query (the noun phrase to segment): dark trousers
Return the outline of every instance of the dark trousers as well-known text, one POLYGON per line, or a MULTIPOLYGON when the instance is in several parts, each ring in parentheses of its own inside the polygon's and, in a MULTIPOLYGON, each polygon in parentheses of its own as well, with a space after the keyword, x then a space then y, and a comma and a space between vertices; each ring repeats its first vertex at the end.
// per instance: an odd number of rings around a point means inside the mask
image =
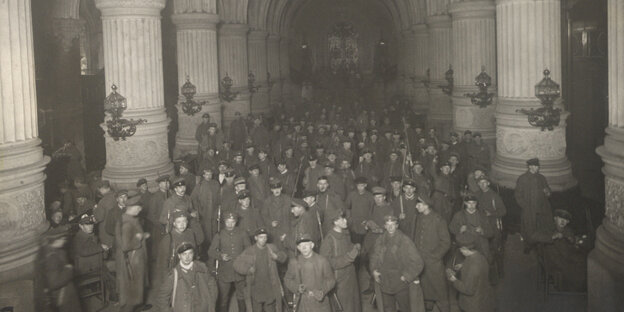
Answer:
POLYGON ((227 311, 230 299, 230 293, 233 285, 234 286, 236 298, 238 300, 244 300, 244 289, 246 284, 245 280, 238 281, 234 282, 225 282, 220 280, 217 282, 219 291, 219 307, 222 308, 218 311, 227 311))
MULTIPOLYGON (((253 312, 275 312, 276 310, 276 302, 275 300, 271 302, 260 302, 256 301, 252 296, 252 306, 253 312)), ((277 303, 281 305, 281 302, 277 303)))
POLYGON ((409 289, 405 288, 397 293, 393 294, 382 293, 383 299, 383 304, 384 312, 395 312, 397 311, 396 307, 398 303, 400 312, 410 311, 410 306, 409 289))

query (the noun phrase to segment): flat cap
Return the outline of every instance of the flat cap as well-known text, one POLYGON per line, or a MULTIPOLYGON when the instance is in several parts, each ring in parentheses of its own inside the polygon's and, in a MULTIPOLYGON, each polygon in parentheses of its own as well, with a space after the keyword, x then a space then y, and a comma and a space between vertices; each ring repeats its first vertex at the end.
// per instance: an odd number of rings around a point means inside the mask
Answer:
POLYGON ((237 195, 237 199, 241 200, 250 197, 250 191, 248 190, 241 190, 237 195))
POLYGON ((382 187, 378 186, 374 186, 373 188, 372 186, 372 193, 375 195, 383 194, 384 196, 386 193, 386 189, 382 187))
POLYGON ((296 244, 298 245, 301 243, 307 242, 311 242, 313 241, 310 234, 306 233, 304 233, 299 236, 298 236, 296 240, 296 244))
POLYGON ((565 219, 571 222, 572 216, 568 211, 561 209, 555 209, 553 213, 555 217, 559 217, 565 219))
POLYGON ((271 177, 269 180, 269 187, 272 189, 274 189, 282 187, 282 183, 280 179, 271 177))
POLYGON ((477 237, 473 234, 469 232, 464 232, 456 235, 456 240, 457 244, 461 247, 464 247, 472 249, 476 247, 477 237))
POLYGON ((178 177, 174 179, 172 183, 172 187, 183 186, 187 185, 183 177, 178 177))
POLYGON ((362 176, 359 176, 355 178, 354 183, 354 184, 358 185, 356 184, 367 184, 368 182, 366 177, 362 176))
POLYGON ((421 203, 425 204, 429 206, 433 205, 432 204, 432 201, 430 197, 426 195, 419 195, 417 199, 418 202, 421 203))
POLYGON ((306 202, 301 199, 293 198, 291 201, 291 207, 296 207, 294 206, 300 207, 307 208, 308 206, 306 202))
POLYGON ((188 242, 183 242, 179 244, 176 249, 177 254, 180 254, 192 249, 193 250, 195 249, 194 245, 192 243, 188 242))
POLYGON ((254 235, 255 236, 261 235, 264 234, 268 235, 268 231, 263 227, 259 227, 259 228, 255 230, 254 235))
POLYGON ((398 222, 398 218, 395 216, 391 214, 392 215, 385 215, 384 218, 384 222, 398 222))
POLYGON ((235 185, 242 184, 246 183, 246 181, 244 177, 238 177, 234 179, 233 184, 235 185))
POLYGON ((137 188, 138 187, 144 184, 147 184, 147 180, 144 178, 142 178, 138 180, 136 184, 137 188))
POLYGON ((538 158, 534 158, 527 160, 526 164, 530 166, 532 165, 536 166, 540 166, 540 163, 538 158))
POLYGON ((156 182, 161 183, 159 182, 169 181, 170 177, 169 175, 163 175, 159 176, 156 180, 156 182))

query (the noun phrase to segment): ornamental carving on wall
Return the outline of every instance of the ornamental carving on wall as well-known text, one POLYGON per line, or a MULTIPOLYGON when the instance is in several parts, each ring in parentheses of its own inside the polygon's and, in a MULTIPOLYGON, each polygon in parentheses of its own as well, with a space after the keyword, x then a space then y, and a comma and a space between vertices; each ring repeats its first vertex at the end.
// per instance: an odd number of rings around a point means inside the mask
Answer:
POLYGON ((15 196, 7 196, 0 199, 0 232, 5 237, 14 237, 33 229, 45 221, 45 213, 42 186, 39 186, 34 189, 23 191, 15 196))
POLYGON ((122 167, 143 166, 157 163, 168 160, 166 138, 164 138, 154 138, 136 139, 127 142, 107 140, 106 144, 107 154, 107 163, 113 166, 122 167))
POLYGON ((562 127, 552 131, 547 132, 537 131, 533 129, 507 129, 498 127, 497 132, 497 145, 501 151, 515 158, 528 159, 534 157, 546 159, 553 159, 565 157, 566 144, 565 141, 565 131, 562 127))
POLYGON ((624 184, 620 182, 616 181, 612 179, 606 178, 605 189, 606 196, 605 215, 608 220, 619 228, 624 228, 624 184))

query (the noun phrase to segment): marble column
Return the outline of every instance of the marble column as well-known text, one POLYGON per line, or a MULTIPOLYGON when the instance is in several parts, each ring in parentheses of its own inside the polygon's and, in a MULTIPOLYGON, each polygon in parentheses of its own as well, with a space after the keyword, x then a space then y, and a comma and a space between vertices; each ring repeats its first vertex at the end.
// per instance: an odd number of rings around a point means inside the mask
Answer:
MULTIPOLYGON (((216 26, 219 21, 219 16, 214 13, 217 5, 207 11, 197 10, 186 2, 177 2, 172 18, 177 30, 177 47, 178 83, 179 87, 186 83, 186 77, 197 87, 197 93, 193 99, 197 102, 206 102, 201 111, 192 116, 184 113, 180 104, 177 105, 178 115, 178 131, 176 137, 176 143, 173 155, 174 159, 189 153, 197 153, 198 143, 195 138, 195 132, 198 126, 202 121, 202 114, 210 113, 212 123, 221 124, 221 101, 218 94, 219 87, 218 63, 216 26)), ((185 101, 184 96, 180 93, 179 102, 185 101)))
MULTIPOLYGON (((132 119, 146 119, 146 123, 137 126, 136 134, 124 140, 115 141, 111 136, 105 133, 106 155, 106 165, 101 178, 109 180, 117 188, 134 188, 137 180, 144 177, 154 186, 156 177, 160 174, 173 174, 173 166, 169 157, 167 132, 169 123, 164 106, 163 71, 160 11, 164 8, 165 0, 96 0, 96 7, 102 12, 104 54, 105 62, 105 78, 108 94, 113 83, 118 87, 117 92, 127 98, 127 108, 123 113, 123 118, 132 119)), ((106 129, 105 123, 101 126, 106 129)))
POLYGON ((51 44, 53 49, 49 53, 50 58, 48 75, 44 78, 49 82, 50 89, 46 92, 48 104, 52 109, 52 120, 47 121, 56 125, 66 125, 62 127, 56 126, 50 145, 60 147, 64 140, 72 140, 80 151, 84 154, 83 108, 81 94, 81 68, 80 35, 84 30, 85 24, 83 20, 72 18, 53 18, 51 28, 52 37, 51 44))
POLYGON ((223 121, 225 127, 227 128, 235 117, 235 113, 239 112, 245 116, 250 112, 250 107, 248 87, 248 71, 249 73, 247 54, 247 38, 248 26, 245 24, 222 24, 218 31, 219 69, 220 80, 227 75, 233 80, 232 92, 240 92, 232 102, 224 102, 223 121))
POLYGON ((269 111, 269 98, 267 80, 268 65, 267 52, 267 32, 259 30, 254 30, 249 32, 248 39, 248 51, 249 71, 255 75, 255 85, 258 86, 256 92, 250 95, 250 109, 253 114, 264 113, 269 111))
POLYGON ((448 138, 452 125, 452 117, 453 109, 450 97, 443 92, 440 86, 448 84, 445 79, 445 73, 449 68, 452 61, 452 33, 451 29, 452 25, 450 16, 446 14, 427 16, 427 22, 429 29, 430 81, 429 126, 429 128, 435 128, 440 138, 448 138))
POLYGON ((411 28, 402 31, 402 40, 404 43, 404 55, 401 60, 403 69, 402 69, 405 79, 403 89, 403 95, 413 101, 413 92, 414 90, 411 78, 415 75, 414 70, 414 60, 413 56, 415 48, 415 39, 411 28))
MULTIPOLYGON (((267 52, 268 64, 267 68, 270 75, 270 81, 267 81, 267 85, 269 86, 269 93, 270 107, 275 107, 280 103, 282 99, 280 87, 281 72, 280 67, 280 36, 275 34, 269 34, 267 41, 267 52)), ((267 75, 267 80, 269 77, 267 75)))
POLYGON ((31 0, 6 0, 0 2, 0 238, 0 306, 13 306, 16 311, 40 311, 35 302, 35 298, 42 298, 42 293, 37 294, 39 278, 36 273, 36 259, 40 242, 40 236, 49 227, 46 217, 44 203, 44 169, 50 158, 44 157, 38 136, 37 115, 37 107, 31 5, 31 0))
POLYGON ((426 24, 417 24, 412 26, 412 33, 414 37, 414 45, 413 54, 409 57, 413 58, 412 63, 413 67, 414 79, 412 83, 414 100, 412 109, 416 112, 425 115, 429 109, 429 91, 423 83, 423 80, 427 79, 426 75, 427 71, 430 67, 429 62, 429 32, 426 24))
MULTIPOLYGON (((577 184, 572 174, 570 164, 566 157, 566 124, 567 112, 562 113, 560 125, 551 131, 531 126, 527 120, 527 116, 516 111, 523 108, 529 109, 543 107, 535 95, 535 85, 544 78, 543 72, 547 67, 551 72, 551 79, 561 84, 561 25, 560 14, 561 4, 559 0, 498 0, 496 7, 497 33, 498 102, 496 109, 496 154, 492 169, 492 178, 503 187, 515 188, 517 177, 526 171, 526 160, 536 157, 540 159, 541 171, 554 191, 566 190, 577 184)), ((560 103, 555 106, 564 109, 560 103)))
POLYGON ((608 0, 608 56, 610 65, 608 70, 609 90, 609 126, 606 130, 607 134, 604 141, 604 145, 598 148, 597 153, 601 156, 604 163, 603 172, 605 176, 605 216, 601 226, 597 228, 595 247, 588 257, 588 311, 614 312, 620 311, 624 305, 624 298, 622 294, 624 290, 624 2, 617 0, 608 0))
POLYGON ((456 2, 449 5, 449 12, 452 17, 452 27, 454 86, 452 98, 453 108, 453 129, 461 134, 466 130, 481 132, 483 139, 490 143, 495 143, 495 101, 490 105, 484 108, 472 104, 470 99, 463 94, 477 92, 478 88, 474 85, 475 77, 481 73, 482 67, 492 78, 492 85, 487 92, 496 92, 496 45, 495 4, 493 0, 485 1, 476 1, 456 2))

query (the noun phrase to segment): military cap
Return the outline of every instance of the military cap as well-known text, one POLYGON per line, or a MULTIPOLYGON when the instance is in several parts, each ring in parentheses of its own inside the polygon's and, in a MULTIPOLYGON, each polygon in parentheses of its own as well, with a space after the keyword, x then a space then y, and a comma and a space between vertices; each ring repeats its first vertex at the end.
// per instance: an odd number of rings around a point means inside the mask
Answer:
POLYGON ((389 154, 396 154, 397 156, 399 155, 399 151, 395 149, 391 149, 393 150, 390 150, 389 154))
POLYGON ((330 149, 327 151, 327 155, 332 155, 330 154, 337 155, 335 151, 336 150, 330 149))
POLYGON ((342 210, 335 210, 337 211, 332 211, 329 216, 329 220, 333 221, 332 222, 337 220, 341 218, 346 218, 346 213, 342 210))
POLYGON ((426 205, 430 206, 432 205, 432 201, 430 197, 426 195, 420 195, 417 197, 417 201, 420 203, 426 204, 426 205))
POLYGON ((540 163, 538 158, 533 158, 528 160, 526 161, 528 162, 526 162, 528 166, 532 166, 530 165, 536 166, 540 166, 540 163))
POLYGON ((169 175, 163 175, 159 176, 156 180, 156 182, 161 183, 159 182, 169 181, 170 177, 169 175))
POLYGON ((478 201, 477 197, 473 195, 468 195, 463 198, 463 200, 464 202, 475 201, 475 202, 478 201))
POLYGON ((233 182, 234 184, 235 185, 242 184, 246 183, 246 181, 244 177, 238 177, 236 178, 235 178, 233 182))
POLYGON ((171 215, 171 220, 174 220, 174 222, 177 218, 184 217, 188 219, 189 217, 188 213, 184 210, 182 210, 187 208, 185 206, 184 208, 180 207, 182 209, 178 209, 176 205, 176 208, 171 215))
POLYGON ((238 215, 234 212, 226 212, 223 219, 225 220, 232 219, 236 221, 238 220, 238 215))
POLYGON ((384 196, 386 193, 386 189, 382 187, 378 186, 374 186, 373 188, 372 186, 372 193, 375 195, 383 194, 384 196))
POLYGON ((245 149, 254 149, 255 147, 256 146, 252 143, 247 144, 245 145, 245 149))
POLYGON ((174 179, 172 183, 172 187, 183 186, 187 185, 184 179, 185 178, 179 177, 175 179, 174 179))
POLYGON ((450 135, 450 137, 457 137, 455 138, 459 137, 458 133, 456 132, 451 132, 450 135))
POLYGON ((429 146, 433 147, 436 147, 436 144, 435 143, 431 141, 427 141, 426 143, 426 147, 431 147, 429 146))
POLYGON ((553 213, 554 215, 554 217, 558 217, 571 221, 572 217, 572 216, 568 211, 561 209, 555 209, 553 213))
POLYGON ((190 166, 187 162, 183 161, 182 160, 179 164, 179 167, 183 167, 190 170, 190 166))
POLYGON ((367 184, 368 182, 367 183, 367 178, 363 176, 359 176, 355 178, 354 183, 355 185, 360 184, 367 184))
POLYGON ((443 162, 442 162, 439 167, 441 168, 446 166, 451 167, 451 164, 447 161, 443 162))
POLYGON ((361 155, 364 155, 368 153, 372 154, 371 150, 367 148, 366 148, 362 150, 361 155))
POLYGON ((123 195, 129 196, 128 195, 128 191, 124 189, 120 190, 119 190, 115 193, 115 197, 117 198, 123 195))
POLYGON ((202 118, 210 118, 210 114, 208 113, 204 113, 202 116, 202 118))
POLYGON ((213 168, 209 166, 206 166, 201 169, 202 175, 205 172, 210 172, 210 173, 214 172, 214 168, 213 168))
POLYGON ((396 216, 392 215, 385 215, 384 218, 384 222, 398 222, 398 218, 396 216))
POLYGON ((250 197, 250 191, 248 190, 241 190, 237 195, 237 199, 241 200, 250 197))
POLYGON ((450 146, 451 145, 450 141, 446 140, 442 141, 439 143, 442 145, 446 145, 450 146))
MULTIPOLYGON (((239 150, 233 152, 233 157, 241 156, 241 157, 243 156, 243 152, 239 150)), ((219 162, 219 164, 223 163, 227 164, 227 161, 223 160, 219 162)))
POLYGON ((474 132, 473 137, 482 137, 482 134, 479 132, 474 132))
POLYGON ((256 163, 252 164, 252 165, 248 167, 248 171, 251 171, 256 169, 260 170, 260 165, 256 163))
POLYGON ((464 133, 464 135, 471 134, 472 134, 472 131, 470 130, 465 130, 464 133))
POLYGON ((316 161, 317 159, 316 155, 312 154, 311 154, 309 155, 308 156, 308 161, 316 161))
POLYGON ((284 158, 282 158, 278 160, 276 164, 279 165, 285 165, 287 164, 287 160, 284 158))
POLYGON ((217 128, 217 124, 213 122, 212 122, 208 124, 208 127, 211 128, 217 128))
POLYGON ((485 175, 483 175, 476 179, 477 182, 485 181, 490 182, 490 179, 485 175))
POLYGON ((416 181, 410 178, 408 178, 403 180, 403 186, 409 186, 417 188, 415 187, 417 187, 416 182, 416 181))
POLYGON ((264 234, 268 235, 268 231, 263 227, 259 227, 259 228, 255 230, 254 235, 255 236, 261 235, 264 234))
POLYGON ((302 198, 311 197, 315 197, 317 195, 317 191, 313 190, 304 190, 302 196, 302 198))
POLYGON ((386 133, 391 133, 394 131, 390 128, 386 128, 384 129, 383 130, 384 135, 386 133))
POLYGON ((371 134, 378 134, 379 130, 376 128, 372 128, 368 130, 370 133, 371 134))
POLYGON ((469 232, 464 232, 456 235, 456 240, 457 244, 461 247, 465 247, 471 249, 475 248, 476 246, 477 241, 477 237, 473 234, 469 232))
POLYGON ((282 187, 282 182, 278 178, 274 178, 272 176, 269 180, 269 187, 272 189, 274 189, 282 187))
POLYGON ((142 178, 138 180, 136 184, 137 188, 138 187, 144 184, 147 184, 147 180, 144 178, 142 178))
POLYGON ((181 254, 189 250, 193 250, 195 249, 192 243, 188 242, 183 242, 179 244, 176 249, 177 254, 181 254))
POLYGON ((454 151, 450 153, 449 154, 449 158, 452 157, 456 157, 458 160, 461 159, 460 154, 454 151))
POLYGON ((400 133, 398 129, 394 129, 392 133, 394 135, 400 135, 400 133))
POLYGON ((391 176, 389 179, 391 183, 394 182, 400 182, 402 181, 402 177, 400 176, 391 176))
POLYGON ((284 151, 288 150, 293 149, 293 146, 289 144, 287 145, 283 148, 284 151))
POLYGON ((76 194, 76 198, 88 198, 90 194, 89 193, 87 188, 81 188, 77 190, 76 194))
POLYGON ((347 137, 342 137, 341 139, 341 143, 352 143, 352 141, 347 137))
MULTIPOLYGON (((306 208, 308 207, 308 204, 306 202, 301 199, 293 198, 291 201, 291 207, 296 207, 294 206, 306 208)), ((305 199, 305 194, 304 197, 305 199)))
POLYGON ((110 182, 107 180, 100 180, 95 183, 95 186, 97 189, 102 188, 110 188, 110 182))
POLYGON ((258 154, 262 153, 267 154, 269 153, 267 152, 266 148, 262 147, 258 149, 258 154))
POLYGON ((335 167, 336 167, 334 163, 328 161, 326 162, 325 162, 323 166, 326 168, 330 168, 335 169, 335 167))
POLYGON ((299 236, 298 236, 296 240, 296 244, 298 245, 301 243, 307 242, 311 242, 313 241, 310 234, 306 233, 304 233, 299 236))
POLYGON ((90 215, 86 214, 81 215, 80 219, 79 220, 79 224, 83 225, 94 224, 95 224, 95 221, 94 216, 90 215))

